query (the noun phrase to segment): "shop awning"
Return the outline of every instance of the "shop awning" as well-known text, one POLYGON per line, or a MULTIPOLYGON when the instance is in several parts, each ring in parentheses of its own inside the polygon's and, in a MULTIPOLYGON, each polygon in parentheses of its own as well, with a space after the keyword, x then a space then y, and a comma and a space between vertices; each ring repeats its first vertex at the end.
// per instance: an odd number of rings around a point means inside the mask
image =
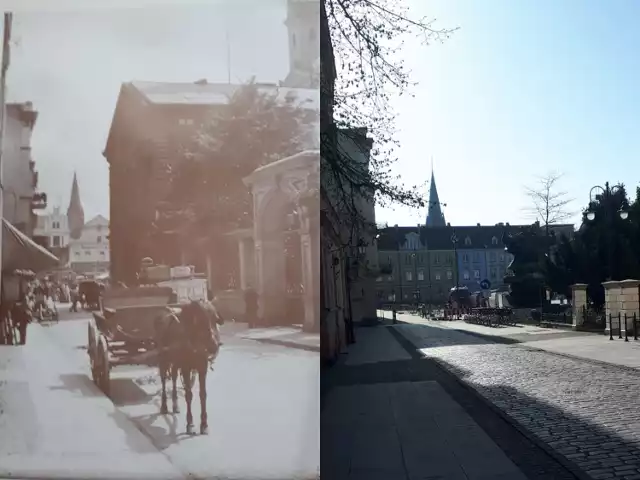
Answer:
POLYGON ((2 238, 2 267, 3 271, 8 272, 20 269, 23 270, 31 270, 35 272, 39 272, 59 266, 59 259, 46 249, 36 243, 16 228, 3 217, 2 222, 3 233, 2 238))

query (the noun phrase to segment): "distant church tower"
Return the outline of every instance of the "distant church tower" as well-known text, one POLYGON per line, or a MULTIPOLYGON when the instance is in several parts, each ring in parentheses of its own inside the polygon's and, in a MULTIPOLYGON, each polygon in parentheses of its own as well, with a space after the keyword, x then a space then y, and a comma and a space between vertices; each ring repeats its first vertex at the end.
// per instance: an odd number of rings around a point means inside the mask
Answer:
POLYGON ((70 201, 67 211, 67 216, 71 239, 79 239, 82 233, 85 221, 84 218, 84 213, 81 201, 78 183, 76 173, 74 172, 70 201))
POLYGON ((426 227, 442 227, 446 226, 445 218, 443 212, 442 212, 436 185, 434 173, 432 168, 432 173, 429 194, 428 206, 426 222, 426 227))
POLYGON ((315 89, 319 88, 320 76, 320 35, 319 31, 320 17, 320 0, 287 0, 287 17, 285 24, 288 30, 289 48, 289 73, 281 85, 286 87, 315 89))

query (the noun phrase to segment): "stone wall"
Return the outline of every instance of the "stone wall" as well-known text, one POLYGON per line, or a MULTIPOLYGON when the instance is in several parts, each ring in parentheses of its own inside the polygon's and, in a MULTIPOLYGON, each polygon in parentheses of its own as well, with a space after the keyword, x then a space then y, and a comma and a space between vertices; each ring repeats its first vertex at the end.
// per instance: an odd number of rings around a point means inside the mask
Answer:
POLYGON ((640 296, 639 289, 640 281, 633 279, 618 281, 609 281, 602 284, 605 289, 605 332, 609 333, 610 327, 614 332, 618 332, 621 325, 623 333, 626 330, 632 333, 633 329, 633 321, 634 313, 640 321, 640 296), (626 326, 624 321, 626 315, 626 326), (611 317, 611 324, 609 320, 611 317))
POLYGON ((640 314, 639 307, 640 306, 639 301, 640 297, 639 290, 640 281, 633 279, 628 279, 620 282, 620 287, 621 291, 620 298, 620 313, 622 318, 626 317, 626 328, 631 332, 633 329, 633 322, 634 314, 638 319, 640 314))

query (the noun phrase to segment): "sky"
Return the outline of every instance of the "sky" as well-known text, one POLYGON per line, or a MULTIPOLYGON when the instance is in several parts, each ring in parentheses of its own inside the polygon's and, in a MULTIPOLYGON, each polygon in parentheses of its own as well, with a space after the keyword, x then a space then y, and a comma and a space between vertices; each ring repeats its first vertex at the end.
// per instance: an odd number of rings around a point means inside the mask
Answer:
POLYGON ((227 82, 228 70, 226 38, 228 33, 231 56, 231 81, 241 83, 256 75, 256 81, 275 82, 284 79, 288 71, 287 31, 285 26, 286 0, 211 0, 207 1, 169 0, 151 2, 147 0, 116 0, 108 3, 122 8, 105 8, 104 3, 90 0, 67 0, 63 11, 41 10, 43 2, 15 5, 12 53, 7 85, 9 102, 31 101, 40 114, 32 136, 32 154, 39 172, 39 190, 47 193, 50 209, 59 204, 66 211, 70 196, 73 173, 77 172, 81 196, 87 220, 98 214, 109 216, 108 164, 102 155, 121 83, 135 80, 177 82, 192 82, 204 78, 211 82, 227 82))
MULTIPOLYGON (((461 27, 445 44, 421 45, 419 39, 409 37, 401 55, 418 86, 411 88, 416 97, 396 101, 398 138, 400 142, 398 172, 410 184, 429 181, 432 156, 437 187, 447 221, 454 225, 494 224, 500 222, 533 223, 524 209, 531 204, 524 194, 524 187, 534 185, 538 177, 553 171, 564 173, 560 186, 574 201, 569 209, 577 213, 571 220, 577 224, 580 211, 588 205, 591 186, 622 182, 633 197, 640 178, 640 31, 637 27, 640 3, 621 0, 602 1, 502 0, 408 0, 413 18, 436 18, 439 27, 461 27)), ((377 221, 391 224, 412 225, 425 222, 426 211, 401 208, 376 210, 377 221)))

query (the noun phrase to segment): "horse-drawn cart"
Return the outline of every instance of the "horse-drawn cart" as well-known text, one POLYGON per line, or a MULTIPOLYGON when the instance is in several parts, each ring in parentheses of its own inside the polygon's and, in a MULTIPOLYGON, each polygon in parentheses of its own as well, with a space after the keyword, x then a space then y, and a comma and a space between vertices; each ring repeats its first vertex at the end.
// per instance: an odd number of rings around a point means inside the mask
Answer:
POLYGON ((155 323, 166 311, 175 295, 171 287, 141 287, 137 288, 120 288, 105 290, 101 310, 93 313, 93 318, 88 325, 88 352, 93 380, 106 395, 110 394, 110 372, 113 367, 121 365, 155 365, 157 355, 155 341, 155 323))

